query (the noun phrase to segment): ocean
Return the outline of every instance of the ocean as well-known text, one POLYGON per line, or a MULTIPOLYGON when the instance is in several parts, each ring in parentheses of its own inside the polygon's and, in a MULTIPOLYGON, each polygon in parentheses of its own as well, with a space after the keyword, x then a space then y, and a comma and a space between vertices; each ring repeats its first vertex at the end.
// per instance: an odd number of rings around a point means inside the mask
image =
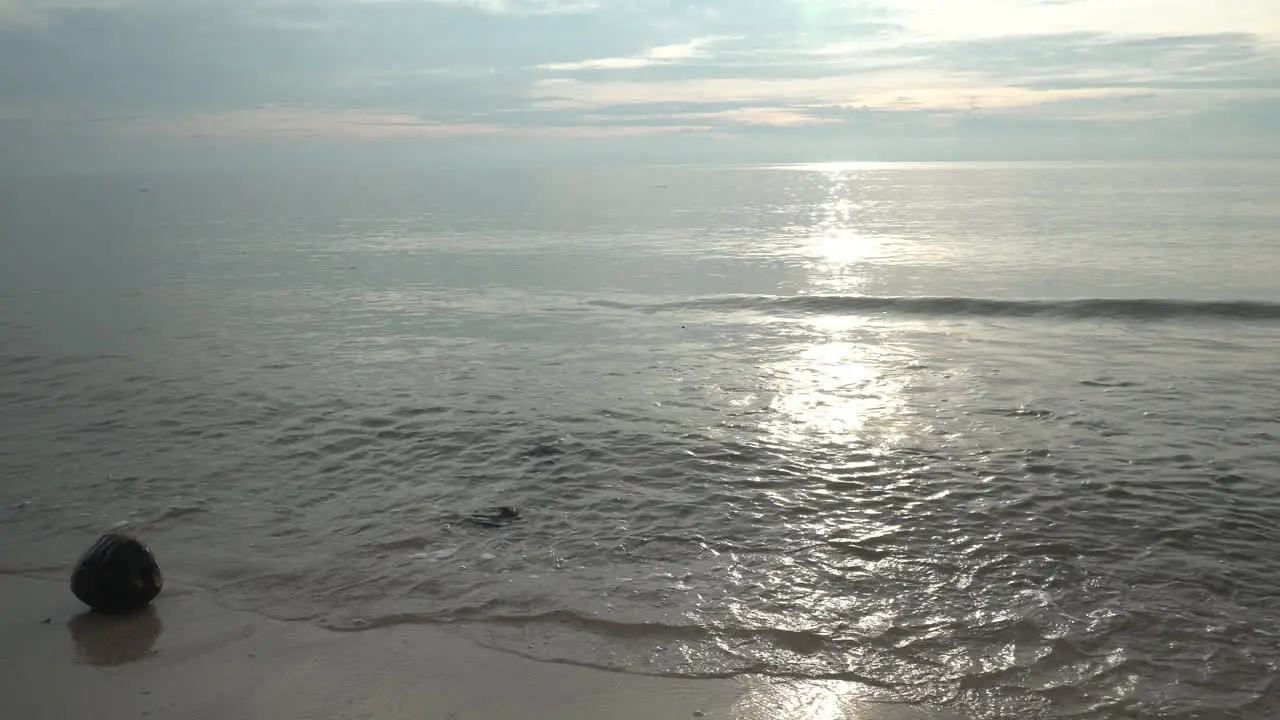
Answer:
POLYGON ((989 718, 1270 718, 1280 714, 1280 428, 1280 164, 1019 163, 687 167, 450 172, 94 175, 0 180, 0 572, 60 576, 99 533, 121 528, 151 545, 172 584, 208 593, 225 605, 347 632, 410 623, 438 623, 486 645, 530 657, 638 673, 707 677, 747 673, 854 680, 871 696, 989 718), (472 522, 471 513, 502 504, 519 508, 520 519, 495 527, 472 522))

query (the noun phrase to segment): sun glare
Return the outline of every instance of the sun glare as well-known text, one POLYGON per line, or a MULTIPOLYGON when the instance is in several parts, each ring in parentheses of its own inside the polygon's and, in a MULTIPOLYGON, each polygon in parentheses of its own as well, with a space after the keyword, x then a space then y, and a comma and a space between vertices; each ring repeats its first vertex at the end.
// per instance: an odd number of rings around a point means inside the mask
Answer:
POLYGON ((822 166, 827 187, 825 201, 812 213, 809 227, 793 234, 808 238, 799 244, 800 262, 807 270, 808 286, 803 293, 814 297, 816 313, 804 320, 806 341, 797 346, 795 356, 770 369, 777 393, 773 405, 779 417, 772 431, 790 442, 801 443, 838 439, 857 440, 863 433, 868 420, 895 404, 899 386, 881 369, 887 360, 877 329, 869 328, 867 318, 842 307, 845 301, 861 295, 868 276, 884 250, 881 240, 861 226, 868 209, 859 197, 860 174, 848 164, 822 166), (822 303, 830 304, 829 312, 820 312, 822 303))

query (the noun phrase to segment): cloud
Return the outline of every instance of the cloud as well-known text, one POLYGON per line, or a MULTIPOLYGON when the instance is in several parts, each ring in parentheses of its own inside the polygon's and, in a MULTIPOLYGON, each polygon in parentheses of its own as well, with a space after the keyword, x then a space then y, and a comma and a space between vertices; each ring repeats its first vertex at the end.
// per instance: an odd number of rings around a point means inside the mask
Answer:
POLYGON ((889 15, 908 28, 915 38, 927 40, 983 39, 1034 34, 1097 32, 1119 35, 1180 35, 1202 33, 1249 32, 1269 40, 1280 39, 1280 14, 1276 14, 1274 0, 1232 0, 1225 2, 1210 0, 1080 0, 1068 3, 1048 3, 1031 0, 972 0, 966 3, 947 0, 882 0, 889 15))
POLYGON ((710 125, 691 122, 702 119, 691 113, 674 122, 650 123, 647 118, 562 118, 575 121, 569 124, 550 122, 521 124, 514 126, 473 122, 448 122, 407 114, 290 106, 270 106, 251 110, 140 118, 103 118, 96 121, 123 137, 154 139, 258 139, 280 136, 315 139, 354 140, 454 139, 459 137, 503 134, 533 137, 590 138, 626 137, 681 132, 698 132, 710 129, 710 125))
POLYGON ((1027 35, 938 43, 904 48, 900 51, 946 71, 1000 78, 1025 87, 1052 88, 1075 87, 1139 87, 1160 88, 1183 87, 1190 83, 1236 87, 1251 83, 1270 88, 1280 75, 1276 58, 1257 36, 1243 32, 1165 36, 1116 36, 1111 34, 1078 32, 1065 34, 1027 35))
POLYGON ((988 110, 1033 107, 1066 99, 1091 98, 1128 94, 1133 91, 1110 88, 1072 88, 1056 90, 1036 90, 991 84, 977 85, 926 73, 915 76, 905 75, 914 82, 900 85, 888 77, 877 80, 843 75, 796 79, 760 79, 745 77, 730 79, 698 79, 683 81, 639 82, 629 81, 601 82, 561 79, 539 81, 534 85, 535 105, 548 109, 580 108, 585 110, 606 107, 678 102, 774 104, 779 109, 820 106, 841 107, 879 107, 895 109, 908 107, 941 111, 972 110, 976 105, 988 110))
POLYGON ((1273 0, 1132 0, 1122 8, 1097 0, 1049 3, 1035 0, 658 0, 316 0, 0 0, 0 121, 4 147, 38 147, 30 138, 72 137, 117 142, 156 139, 231 142, 297 138, 336 143, 477 143, 590 140, 596 149, 611 141, 673 153, 690 137, 754 153, 730 138, 762 138, 779 151, 804 147, 902 148, 922 139, 996 153, 1001 137, 1087 144, 1090 131, 1104 129, 1114 138, 1136 127, 1164 140, 1172 153, 1187 145, 1174 137, 1222 134, 1221 142, 1258 148, 1278 141, 1263 125, 1280 90, 1273 0))
POLYGON ((129 4, 128 0, 0 0, 0 28, 7 26, 27 27, 38 26, 48 21, 51 17, 63 11, 92 9, 103 10, 121 8, 129 4))
MULTIPOLYGON (((348 10, 367 10, 378 6, 407 5, 435 5, 445 8, 494 15, 550 15, 579 14, 599 10, 602 4, 596 0, 321 0, 310 2, 303 0, 0 0, 0 24, 40 24, 49 22, 63 12, 81 10, 118 11, 122 10, 220 8, 226 11, 257 15, 269 22, 279 21, 283 24, 289 17, 333 18, 348 10)), ((316 27, 314 22, 310 24, 290 24, 291 27, 316 27)))
POLYGON ((578 124, 566 126, 533 127, 517 130, 516 134, 538 138, 543 137, 575 139, 605 139, 627 137, 638 137, 679 133, 704 133, 712 129, 708 124, 641 124, 627 125, 586 125, 578 124))
POLYGON ((135 8, 127 12, 76 10, 61 13, 56 23, 45 28, 0 30, 0 95, 11 103, 64 108, 69 113, 124 110, 149 112, 242 109, 268 104, 331 105, 343 95, 357 96, 378 91, 388 98, 388 85, 403 85, 407 93, 430 93, 433 80, 445 84, 480 69, 494 74, 526 72, 541 62, 567 62, 643 48, 645 41, 589 15, 514 17, 492 17, 468 8, 425 3, 395 2, 363 6, 346 3, 308 9, 292 6, 242 13, 202 5, 135 8), (267 17, 315 24, 311 30, 285 29, 262 20, 267 17))
POLYGON ((461 135, 491 134, 499 131, 499 127, 481 123, 451 123, 428 119, 408 114, 282 106, 270 106, 261 108, 214 113, 153 117, 113 123, 115 130, 123 134, 150 137, 220 138, 241 137, 257 137, 288 134, 318 138, 371 139, 455 137, 461 135))
POLYGON ((662 64, 671 64, 678 61, 691 59, 699 55, 705 47, 720 38, 707 37, 676 44, 662 45, 651 48, 639 55, 627 57, 598 58, 569 62, 539 64, 538 69, 562 72, 570 72, 584 70, 603 70, 636 69, 662 64))
POLYGON ((758 102, 904 105, 898 98, 919 107, 964 109, 979 105, 987 110, 1043 105, 1045 111, 1068 106, 1062 101, 1132 95, 1135 90, 1204 90, 1199 97, 1185 96, 1188 107, 1214 101, 1213 93, 1253 89, 1273 89, 1280 85, 1280 66, 1270 48, 1254 35, 1241 32, 1174 36, 1119 36, 1094 32, 1012 36, 971 40, 913 42, 879 31, 868 31, 864 39, 800 49, 741 45, 723 41, 680 53, 681 62, 656 62, 645 56, 596 60, 551 66, 562 76, 534 81, 534 96, 554 96, 557 107, 597 107, 606 103, 631 104, 705 97, 709 102, 736 99, 758 102))
POLYGON ((792 127, 837 122, 835 119, 812 115, 799 108, 766 107, 747 107, 705 112, 688 113, 674 117, 704 120, 708 120, 731 124, 761 126, 792 127))

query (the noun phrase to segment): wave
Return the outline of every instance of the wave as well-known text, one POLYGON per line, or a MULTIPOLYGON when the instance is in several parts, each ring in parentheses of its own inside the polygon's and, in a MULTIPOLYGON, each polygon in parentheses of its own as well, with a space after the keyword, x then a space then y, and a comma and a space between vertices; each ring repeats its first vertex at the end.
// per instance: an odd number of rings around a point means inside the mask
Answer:
POLYGON ((966 297, 912 296, 810 295, 786 296, 755 295, 730 295, 660 303, 631 303, 615 301, 592 301, 587 303, 598 307, 654 313, 687 310, 745 311, 767 313, 918 315, 933 316, 1020 317, 1060 317, 1078 319, 1174 320, 1181 319, 1280 320, 1280 303, 1263 301, 1227 300, 1206 301, 1145 298, 1130 299, 1092 298, 1057 300, 1017 300, 966 297))

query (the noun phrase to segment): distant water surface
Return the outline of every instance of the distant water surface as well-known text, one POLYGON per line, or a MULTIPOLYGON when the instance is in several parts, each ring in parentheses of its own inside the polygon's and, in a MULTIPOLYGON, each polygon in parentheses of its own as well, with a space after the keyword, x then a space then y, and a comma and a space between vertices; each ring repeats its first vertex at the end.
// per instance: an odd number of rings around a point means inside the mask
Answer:
POLYGON ((152 543, 167 572, 236 606, 343 630, 417 622, 447 623, 489 645, 535 657, 648 673, 713 676, 747 672, 857 680, 870 696, 941 706, 976 718, 1269 718, 1280 715, 1280 443, 1280 165, 1014 165, 870 165, 323 176, 160 175, 3 180, 0 221, 0 570, 55 574, 101 531, 121 526, 152 543), (500 529, 469 524, 469 512, 499 503, 520 506, 524 517, 500 529))

